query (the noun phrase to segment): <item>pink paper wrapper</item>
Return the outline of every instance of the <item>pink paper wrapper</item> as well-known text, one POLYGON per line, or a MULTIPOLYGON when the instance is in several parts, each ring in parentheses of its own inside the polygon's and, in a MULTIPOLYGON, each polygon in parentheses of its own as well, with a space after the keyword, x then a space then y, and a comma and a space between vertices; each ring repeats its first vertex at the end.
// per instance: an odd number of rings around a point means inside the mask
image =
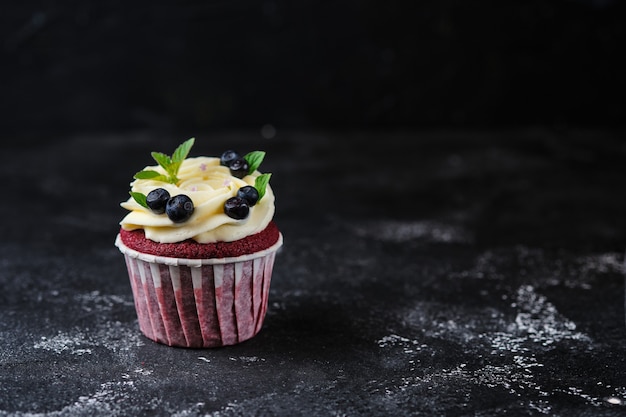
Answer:
POLYGON ((139 252, 125 246, 118 235, 115 243, 125 257, 140 329, 145 336, 154 341, 171 346, 198 348, 216 347, 236 344, 251 338, 260 331, 267 309, 270 283, 276 252, 282 244, 282 234, 274 245, 263 251, 232 258, 208 259, 191 259, 162 257, 139 252))

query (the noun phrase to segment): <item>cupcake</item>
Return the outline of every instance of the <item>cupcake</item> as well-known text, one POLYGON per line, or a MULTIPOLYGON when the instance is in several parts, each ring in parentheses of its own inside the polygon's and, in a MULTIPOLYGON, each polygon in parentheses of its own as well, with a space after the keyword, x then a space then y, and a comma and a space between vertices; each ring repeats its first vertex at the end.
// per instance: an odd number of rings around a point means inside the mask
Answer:
POLYGON ((282 235, 274 222, 275 200, 269 181, 271 173, 262 174, 258 169, 266 154, 260 150, 241 155, 234 151, 226 151, 219 157, 187 157, 194 142, 193 137, 180 145, 171 156, 156 152, 151 153, 157 165, 147 167, 135 174, 131 187, 129 199, 120 205, 129 212, 122 220, 115 243, 125 257, 140 330, 148 339, 171 346, 205 348, 237 344, 255 336, 261 329, 267 309, 270 283, 276 253, 282 244, 282 235))

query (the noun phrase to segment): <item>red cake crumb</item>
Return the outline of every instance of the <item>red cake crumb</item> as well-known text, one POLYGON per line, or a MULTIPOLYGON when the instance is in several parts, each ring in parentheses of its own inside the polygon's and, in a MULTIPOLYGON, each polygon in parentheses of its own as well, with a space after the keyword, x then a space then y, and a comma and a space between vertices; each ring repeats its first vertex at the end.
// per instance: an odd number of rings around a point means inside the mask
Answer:
POLYGON ((201 259, 233 257, 254 253, 268 248, 278 241, 279 237, 279 231, 273 220, 264 230, 258 233, 236 241, 230 242, 221 242, 201 244, 191 239, 175 243, 161 243, 155 242, 146 238, 143 229, 129 231, 120 228, 120 236, 122 241, 126 246, 139 252, 153 255, 176 258, 197 259, 201 259))

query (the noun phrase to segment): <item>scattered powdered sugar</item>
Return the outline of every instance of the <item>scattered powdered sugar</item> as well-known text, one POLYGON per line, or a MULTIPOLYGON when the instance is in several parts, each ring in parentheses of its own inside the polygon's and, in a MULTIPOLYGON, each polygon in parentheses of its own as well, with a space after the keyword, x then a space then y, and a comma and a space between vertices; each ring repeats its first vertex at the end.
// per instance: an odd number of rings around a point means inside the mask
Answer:
POLYGON ((99 389, 93 394, 86 396, 80 396, 75 402, 64 407, 60 410, 42 413, 21 412, 9 413, 0 410, 0 417, 67 417, 78 416, 113 417, 127 415, 127 410, 124 409, 126 403, 131 397, 136 390, 133 381, 120 381, 118 382, 108 382, 101 384, 99 389))
MULTIPOLYGON (((533 368, 544 368, 545 364, 539 362, 532 351, 537 345, 549 349, 565 340, 573 340, 588 344, 592 342, 590 337, 576 330, 576 324, 560 314, 555 307, 545 296, 538 294, 533 286, 525 285, 517 289, 512 307, 518 310, 514 321, 506 326, 506 331, 483 334, 484 339, 490 344, 491 350, 490 354, 510 359, 510 363, 497 366, 488 365, 476 371, 475 375, 477 382, 492 387, 501 386, 513 394, 533 392, 540 398, 549 396, 548 392, 534 380, 533 368)), ((533 403, 536 410, 545 413, 549 413, 551 409, 548 402, 542 401, 533 403)))
MULTIPOLYGON (((435 313, 441 309, 420 303, 415 306, 416 310, 407 313, 405 322, 424 334, 423 342, 393 333, 376 340, 379 349, 392 349, 399 354, 407 355, 410 363, 420 362, 424 355, 432 355, 435 350, 429 346, 437 340, 455 341, 472 347, 472 356, 492 356, 498 359, 471 370, 464 362, 452 368, 430 370, 424 374, 413 374, 420 369, 414 367, 406 368, 395 380, 387 382, 381 389, 389 396, 405 395, 438 385, 469 383, 493 388, 503 388, 513 395, 526 397, 526 406, 541 414, 550 414, 553 408, 549 399, 551 389, 542 387, 535 376, 535 370, 545 366, 535 355, 536 350, 550 350, 567 340, 589 345, 592 341, 590 336, 576 330, 576 324, 561 314, 551 302, 531 285, 522 285, 513 292, 511 305, 517 312, 508 320, 504 314, 497 314, 492 318, 493 326, 501 330, 488 332, 479 324, 483 322, 475 314, 484 314, 484 311, 453 314, 458 318, 441 320, 435 313)), ((562 392, 582 399, 593 406, 609 400, 593 397, 577 387, 566 387, 562 392)), ((621 397, 616 393, 607 395, 616 403, 621 397)))
POLYGON ((69 407, 79 408, 82 411, 96 412, 96 410, 103 415, 119 414, 122 410, 122 403, 130 398, 131 393, 137 390, 133 381, 117 381, 115 382, 109 382, 101 384, 101 388, 93 394, 88 396, 81 396, 75 404, 69 407))
MULTIPOLYGON (((453 379, 467 379, 470 375, 466 368, 466 364, 462 363, 457 366, 450 369, 444 368, 431 373, 427 373, 420 376, 415 376, 403 377, 401 378, 397 387, 400 391, 405 391, 410 388, 416 383, 424 384, 422 383, 431 384, 453 379)), ((389 390, 385 391, 388 395, 392 395, 394 391, 389 390)))
POLYGON ((512 248, 486 250, 477 256, 472 267, 466 270, 456 271, 451 274, 451 278, 468 279, 510 280, 512 278, 520 278, 527 284, 537 286, 564 286, 568 288, 590 290, 596 276, 604 274, 622 274, 626 273, 624 254, 615 252, 592 254, 578 258, 559 257, 552 259, 541 249, 527 247, 523 245, 517 245, 512 248))
POLYGON ((535 289, 530 284, 519 288, 516 295, 516 302, 511 305, 520 309, 516 317, 514 330, 524 333, 528 339, 535 343, 539 343, 545 346, 560 342, 561 340, 570 339, 583 341, 587 343, 591 342, 590 338, 586 335, 575 331, 576 327, 575 323, 562 316, 557 310, 553 304, 549 302, 545 296, 536 293, 535 289))
POLYGON ((232 361, 239 361, 248 364, 252 363, 265 361, 265 359, 264 358, 260 358, 256 356, 241 356, 236 358, 234 357, 230 357, 228 358, 232 361))
POLYGON ((40 340, 34 343, 33 348, 46 350, 61 354, 67 353, 79 356, 93 353, 93 349, 97 347, 106 349, 116 353, 125 352, 144 344, 134 323, 123 323, 118 320, 111 320, 111 311, 118 307, 127 308, 134 306, 132 298, 115 295, 101 294, 98 290, 76 295, 72 298, 84 311, 94 313, 96 326, 92 328, 85 328, 77 327, 67 332, 59 331, 53 336, 42 336, 40 340))
POLYGON ((410 354, 420 350, 427 345, 422 344, 417 340, 404 337, 394 334, 390 334, 392 335, 385 336, 377 341, 379 347, 383 348, 391 346, 402 346, 404 353, 410 354))
POLYGON ((626 273, 626 265, 625 254, 613 252, 611 253, 605 253, 592 255, 583 257, 580 259, 581 267, 581 272, 584 274, 591 272, 604 273, 626 273))
POLYGON ((78 303, 84 311, 90 312, 92 311, 107 312, 112 310, 117 306, 121 306, 130 307, 135 306, 131 296, 122 297, 122 296, 111 294, 101 294, 100 291, 95 290, 87 293, 78 294, 74 296, 74 301, 78 303))
POLYGON ((371 238, 384 241, 401 243, 413 240, 420 240, 445 243, 463 243, 473 241, 471 234, 461 226, 456 226, 435 221, 393 221, 385 220, 383 221, 373 221, 353 225, 352 230, 358 236, 371 238))
POLYGON ((153 371, 149 369, 141 368, 136 368, 133 372, 136 374, 144 376, 148 376, 153 374, 153 371))
POLYGON ((144 344, 138 332, 135 328, 131 328, 117 321, 102 324, 95 329, 77 330, 70 332, 63 332, 59 331, 56 335, 50 337, 42 336, 41 339, 33 344, 33 348, 46 350, 60 354, 70 354, 80 356, 87 354, 92 354, 94 348, 103 348, 117 353, 129 351, 134 348, 144 344))
POLYGON ((170 416, 172 417, 194 417, 200 415, 201 409, 201 408, 205 406, 205 402, 199 402, 195 404, 194 404, 190 407, 186 409, 176 412, 175 413, 170 416))
POLYGON ((604 274, 625 274, 624 254, 616 253, 599 253, 577 258, 564 253, 554 259, 542 250, 520 246, 489 250, 479 254, 470 269, 450 273, 453 279, 486 280, 472 284, 476 287, 485 286, 480 292, 486 296, 491 293, 500 303, 483 306, 445 305, 446 314, 442 314, 442 304, 435 301, 419 301, 401 315, 400 320, 407 325, 410 333, 421 332, 422 337, 405 337, 391 334, 376 341, 380 349, 388 349, 392 360, 385 359, 392 366, 404 363, 398 355, 404 356, 412 362, 431 363, 425 359, 437 352, 436 345, 441 341, 465 346, 472 357, 494 357, 485 364, 470 368, 464 364, 447 369, 404 367, 396 379, 388 382, 382 387, 388 395, 416 395, 437 386, 444 389, 467 383, 494 388, 501 388, 519 398, 524 407, 543 414, 553 414, 552 394, 557 393, 566 394, 593 406, 607 405, 626 406, 626 394, 606 385, 603 396, 585 386, 543 386, 538 375, 545 376, 546 368, 558 366, 553 362, 545 362, 543 353, 573 343, 580 344, 583 349, 595 343, 590 336, 578 330, 575 322, 564 316, 540 289, 558 286, 586 291, 591 290, 598 277, 604 274), (413 341, 421 349, 409 349, 413 341), (501 303, 508 300, 511 311, 501 303))
POLYGON ((557 391, 564 392, 562 393, 568 394, 575 397, 578 397, 595 406, 599 406, 602 405, 603 401, 602 399, 596 398, 592 396, 587 394, 581 389, 577 387, 569 387, 566 389, 558 389, 557 391))
POLYGON ((452 274, 452 278, 460 278, 489 279, 496 280, 503 279, 507 276, 501 270, 501 264, 503 260, 503 257, 499 256, 495 251, 487 250, 476 257, 474 265, 471 269, 458 272, 452 274))
MULTIPOLYGON (((626 406, 626 387, 615 387, 607 386, 608 389, 613 389, 613 392, 609 393, 610 394, 603 398, 602 399, 605 403, 614 406, 626 406)), ((596 383, 600 386, 605 385, 601 382, 596 383)))
POLYGON ((79 332, 71 335, 60 332, 58 334, 50 338, 42 336, 40 341, 36 342, 33 347, 36 349, 42 349, 54 352, 58 354, 67 353, 80 356, 86 354, 91 354, 92 352, 91 348, 81 347, 86 345, 93 346, 92 344, 88 342, 83 334, 79 332))
POLYGON ((234 413, 245 407, 245 404, 241 405, 235 402, 231 402, 220 410, 213 412, 212 413, 205 416, 206 417, 223 417, 229 415, 235 415, 234 413))
POLYGON ((123 323, 119 321, 108 321, 99 325, 94 331, 89 333, 89 341, 97 345, 116 353, 124 352, 128 352, 136 348, 145 344, 137 327, 135 322, 130 323, 123 323))

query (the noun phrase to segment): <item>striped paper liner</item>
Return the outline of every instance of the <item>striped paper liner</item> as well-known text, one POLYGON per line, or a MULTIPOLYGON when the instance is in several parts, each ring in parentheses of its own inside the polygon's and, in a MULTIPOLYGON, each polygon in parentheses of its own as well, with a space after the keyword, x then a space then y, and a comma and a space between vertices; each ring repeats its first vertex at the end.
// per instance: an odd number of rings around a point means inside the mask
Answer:
POLYGON ((237 257, 213 259, 191 259, 162 257, 139 252, 125 246, 118 234, 115 244, 124 255, 127 267, 140 329, 145 336, 154 341, 171 346, 198 348, 216 347, 236 344, 251 338, 260 331, 267 309, 270 283, 276 252, 282 246, 282 234, 274 245, 262 251, 237 257))

